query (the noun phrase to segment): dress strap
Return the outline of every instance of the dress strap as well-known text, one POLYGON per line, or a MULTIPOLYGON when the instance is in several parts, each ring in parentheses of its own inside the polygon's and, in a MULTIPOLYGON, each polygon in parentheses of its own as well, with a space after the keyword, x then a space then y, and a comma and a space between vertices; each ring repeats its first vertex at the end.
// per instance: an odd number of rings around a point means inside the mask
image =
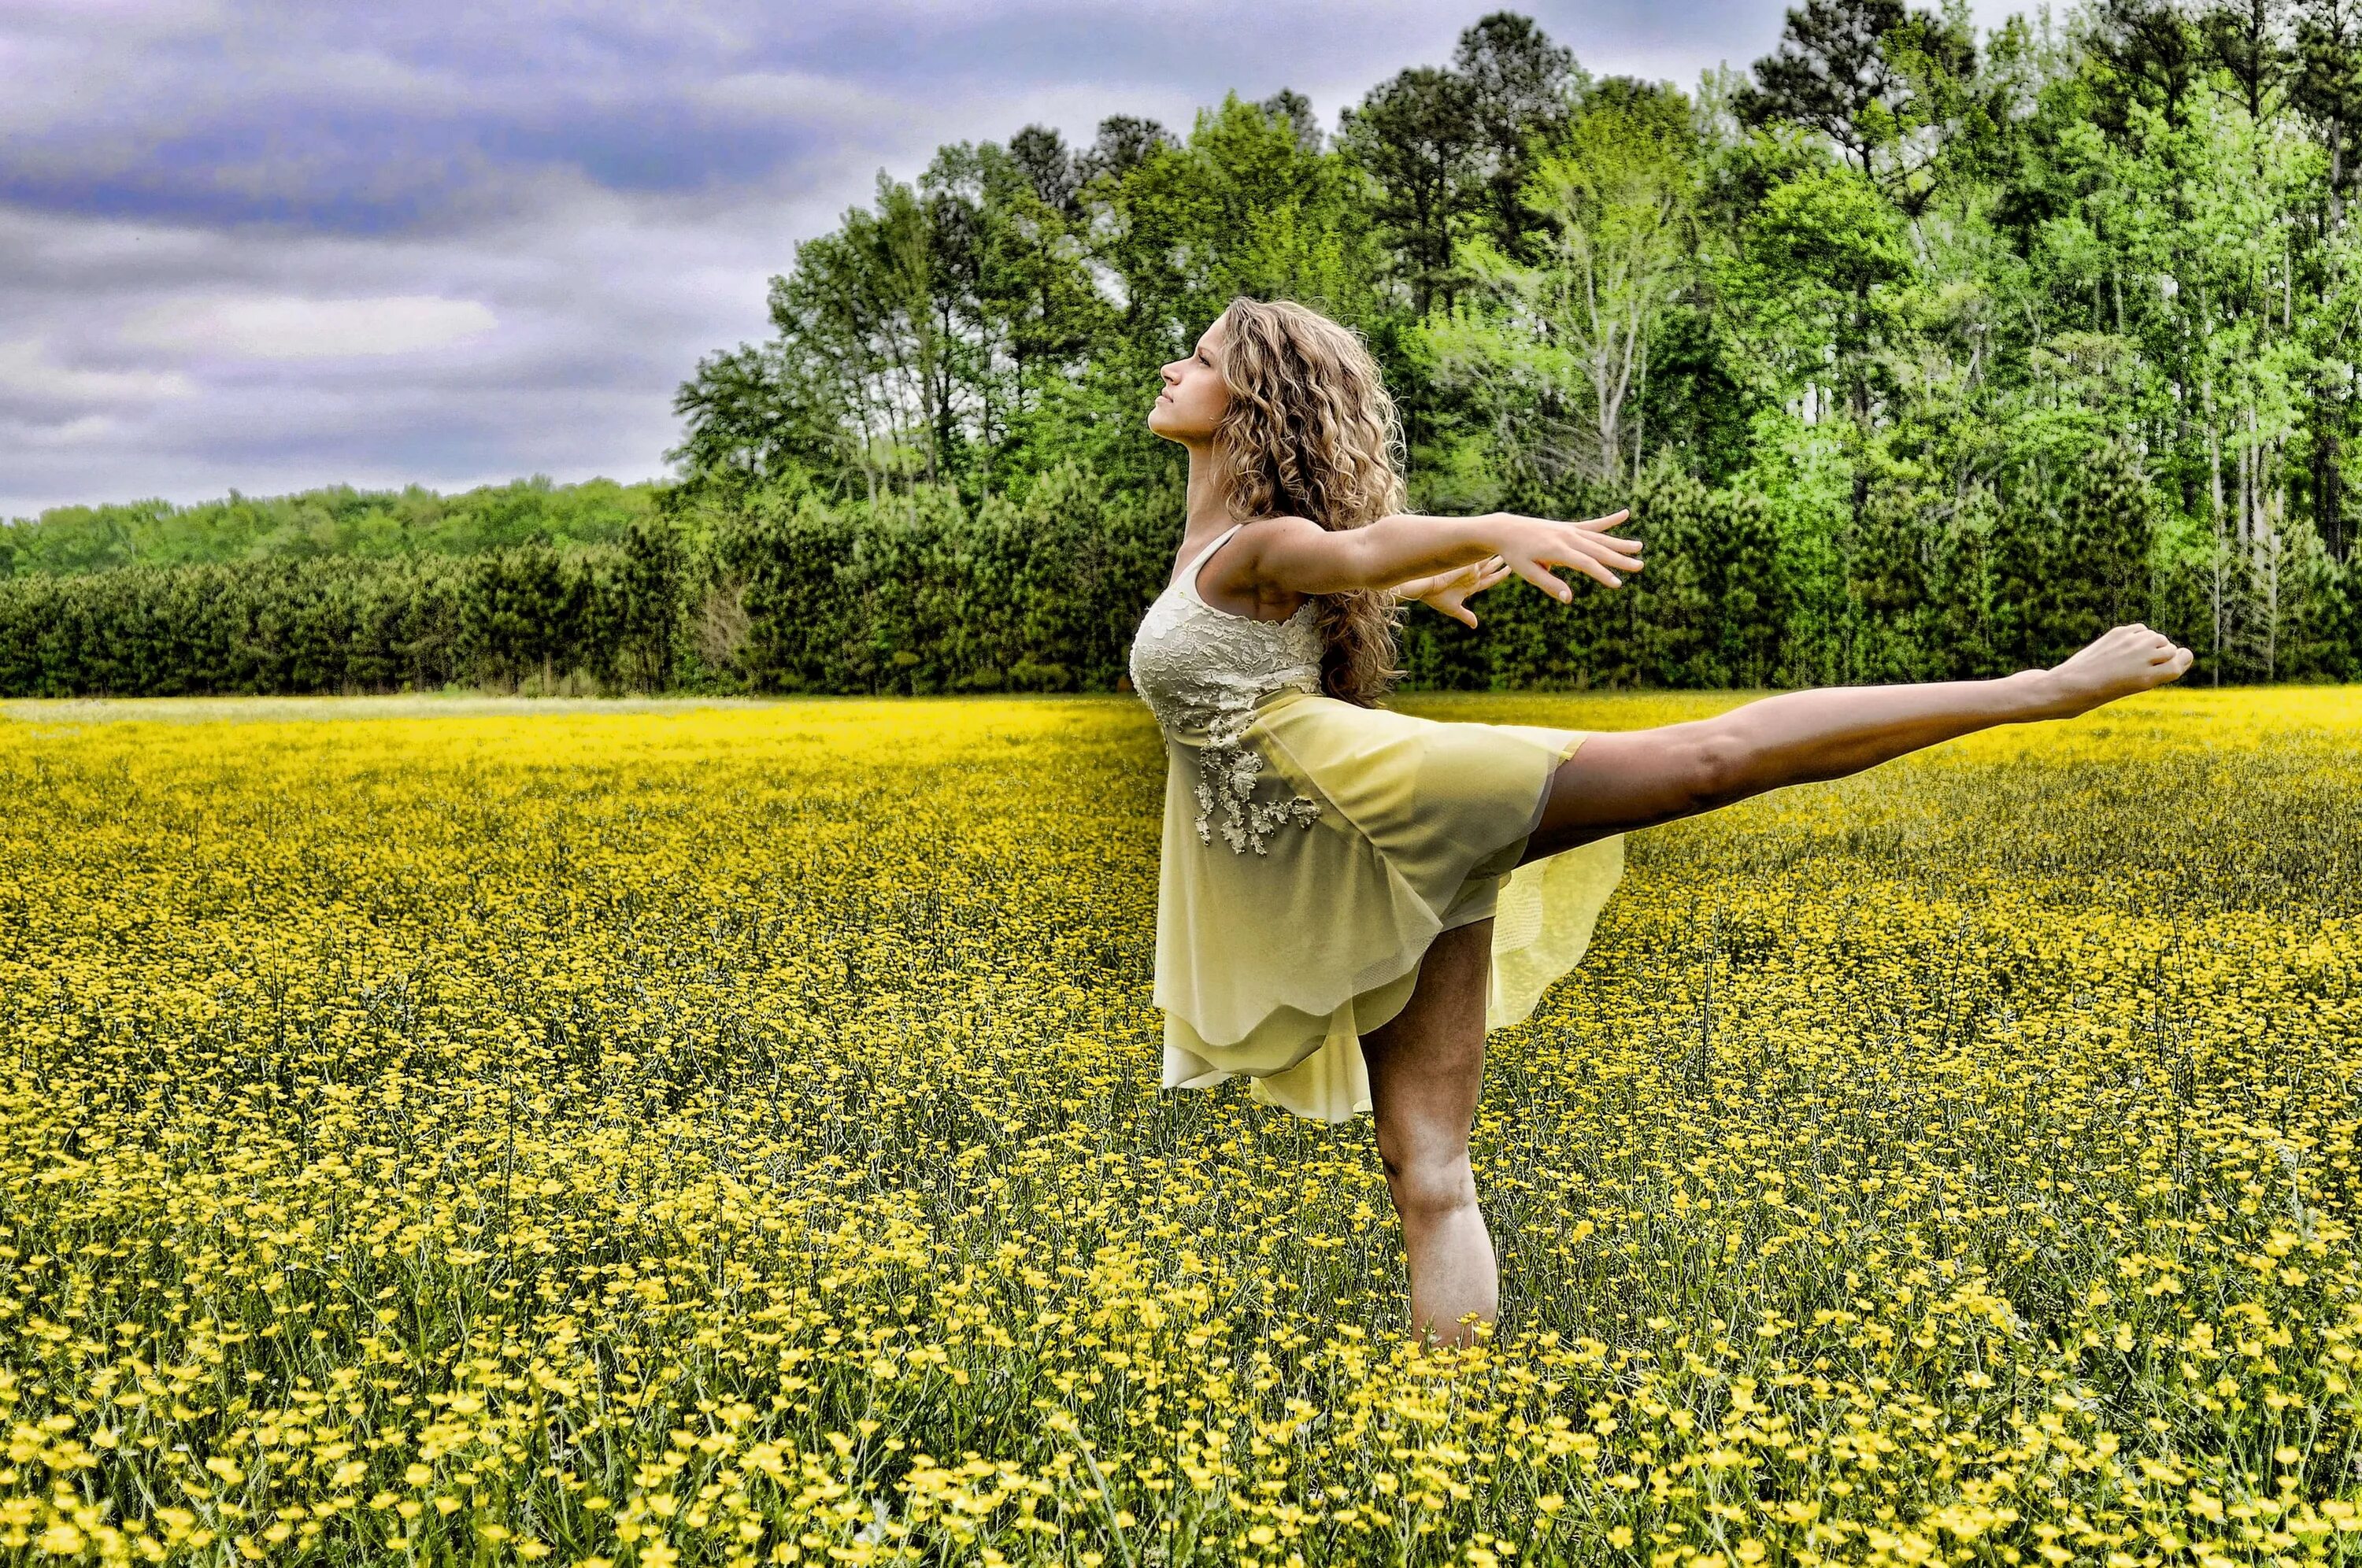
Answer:
POLYGON ((1245 525, 1244 521, 1231 525, 1196 556, 1182 574, 1180 581, 1187 589, 1190 596, 1203 602, 1197 587, 1197 580, 1205 561, 1230 537, 1245 525))

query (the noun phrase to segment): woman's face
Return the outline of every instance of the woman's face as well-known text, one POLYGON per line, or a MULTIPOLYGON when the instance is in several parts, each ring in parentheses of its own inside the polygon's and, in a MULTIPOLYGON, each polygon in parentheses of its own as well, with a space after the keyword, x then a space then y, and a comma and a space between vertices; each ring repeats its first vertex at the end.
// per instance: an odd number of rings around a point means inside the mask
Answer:
POLYGON ((1160 373, 1164 385, 1147 418, 1151 433, 1187 445, 1209 441, 1229 403, 1229 391, 1216 365, 1227 329, 1226 317, 1220 317, 1202 334, 1190 356, 1164 366, 1160 373))

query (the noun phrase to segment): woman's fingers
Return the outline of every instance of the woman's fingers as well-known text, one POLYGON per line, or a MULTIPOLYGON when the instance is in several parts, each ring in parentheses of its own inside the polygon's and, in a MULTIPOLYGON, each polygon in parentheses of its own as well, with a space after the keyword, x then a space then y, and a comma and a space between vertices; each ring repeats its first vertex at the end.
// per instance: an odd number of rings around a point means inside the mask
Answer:
POLYGON ((1522 548, 1505 549, 1494 558, 1503 561, 1502 576, 1513 570, 1561 602, 1571 602, 1573 590, 1553 569, 1569 566, 1610 588, 1623 586, 1614 568, 1628 572, 1641 570, 1640 542, 1599 532, 1629 517, 1628 508, 1600 518, 1573 523, 1551 523, 1542 519, 1517 518, 1529 532, 1514 542, 1522 548))
POLYGON ((1450 576, 1451 580, 1448 591, 1460 599, 1464 599, 1498 584, 1511 575, 1511 569, 1498 556, 1455 570, 1450 576))
POLYGON ((1629 519, 1629 509, 1626 508, 1603 517, 1574 522, 1567 525, 1571 545, 1627 570, 1638 570, 1640 566, 1639 552, 1644 542, 1605 534, 1602 530, 1629 519))
POLYGON ((1573 588, 1545 567, 1536 564, 1519 562, 1515 564, 1519 574, 1546 594, 1562 602, 1572 602, 1573 588))
POLYGON ((1602 518, 1580 521, 1564 525, 1573 544, 1606 558, 1616 558, 1620 554, 1635 564, 1644 541, 1606 534, 1603 530, 1629 517, 1628 509, 1602 518))
POLYGON ((1570 546, 1627 569, 1637 569, 1640 564, 1641 542, 1584 532, 1579 524, 1568 536, 1570 546))
POLYGON ((1629 572, 1640 569, 1641 560, 1635 555, 1627 555, 1613 549, 1606 539, 1570 529, 1563 536, 1564 549, 1536 558, 1551 568, 1568 564, 1610 587, 1620 586, 1622 580, 1607 569, 1612 566, 1629 572))
POLYGON ((1619 587, 1622 580, 1598 560, 1582 551, 1570 551, 1564 559, 1544 559, 1538 568, 1546 585, 1545 591, 1552 591, 1563 601, 1572 601, 1573 589, 1551 569, 1562 565, 1570 566, 1608 587, 1619 587))

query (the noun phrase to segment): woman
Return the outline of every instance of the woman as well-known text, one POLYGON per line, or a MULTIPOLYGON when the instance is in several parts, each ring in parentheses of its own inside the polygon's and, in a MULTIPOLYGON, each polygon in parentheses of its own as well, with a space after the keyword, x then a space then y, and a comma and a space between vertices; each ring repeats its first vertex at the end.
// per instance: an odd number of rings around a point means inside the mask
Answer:
POLYGON ((2058 667, 2001 679, 1783 692, 1708 719, 1627 733, 1429 721, 1376 706, 1394 670, 1396 618, 1414 598, 1473 627, 1465 599, 1516 574, 1562 602, 1574 591, 1551 569, 1569 565, 1611 588, 1641 567, 1640 544, 1606 532, 1627 513, 1575 524, 1504 513, 1462 518, 1404 514, 1395 410, 1365 347, 1347 329, 1302 305, 1239 299, 1203 334, 1189 359, 1167 365, 1148 426, 1188 450, 1187 511, 1178 573, 1145 614, 1130 653, 1132 684, 1154 712, 1169 753, 1153 1000, 1165 1011, 1164 1087, 1203 1088, 1244 1073, 1257 1099, 1331 1122, 1368 1110, 1408 1252, 1413 1332, 1462 1343, 1497 1310, 1497 1273, 1467 1156, 1487 1032, 1528 1019, 1542 989, 1575 965, 1622 870, 1622 833, 1714 809, 1779 787, 1845 775, 1989 725, 2069 717, 2180 677, 2192 655, 2139 624, 2114 628, 2058 667))

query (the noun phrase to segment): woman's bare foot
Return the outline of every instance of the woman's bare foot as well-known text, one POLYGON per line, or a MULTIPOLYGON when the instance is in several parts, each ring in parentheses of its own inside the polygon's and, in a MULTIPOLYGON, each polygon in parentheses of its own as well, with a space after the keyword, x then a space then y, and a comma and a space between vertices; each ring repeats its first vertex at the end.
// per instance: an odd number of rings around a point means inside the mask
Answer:
POLYGON ((2059 665, 2047 670, 2033 671, 2036 710, 2030 716, 2042 719, 2070 718, 2128 695, 2170 682, 2187 671, 2194 657, 2191 651, 2139 624, 2114 627, 2059 665))

